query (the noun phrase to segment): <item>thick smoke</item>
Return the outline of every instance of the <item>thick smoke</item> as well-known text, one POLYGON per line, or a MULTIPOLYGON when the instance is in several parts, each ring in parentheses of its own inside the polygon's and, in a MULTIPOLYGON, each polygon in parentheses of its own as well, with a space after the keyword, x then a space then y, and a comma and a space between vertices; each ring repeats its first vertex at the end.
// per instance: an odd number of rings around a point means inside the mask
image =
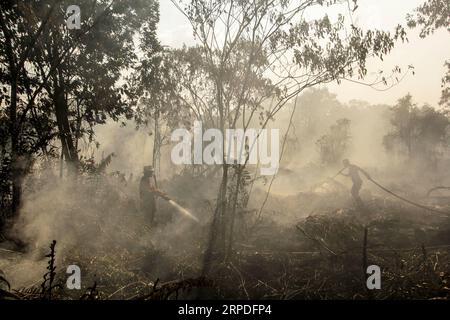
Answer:
MULTIPOLYGON (((150 270, 157 276, 168 276, 172 257, 187 256, 201 264, 202 250, 198 244, 206 241, 220 180, 218 173, 210 177, 194 178, 192 174, 198 168, 182 168, 173 165, 170 160, 171 144, 165 145, 161 150, 161 159, 156 168, 159 187, 175 201, 198 219, 198 223, 180 213, 179 209, 162 199, 158 200, 158 228, 145 227, 144 215, 139 206, 138 186, 143 167, 152 163, 153 137, 146 128, 136 129, 132 123, 122 126, 115 123, 109 123, 95 129, 99 148, 83 150, 85 158, 93 157, 97 164, 114 152, 110 163, 102 174, 72 178, 66 167, 61 178, 58 161, 38 168, 27 177, 21 217, 14 229, 30 246, 28 255, 12 269, 9 261, 1 261, 1 266, 16 287, 31 285, 40 279, 45 269, 45 255, 52 240, 57 240, 58 262, 65 266, 65 257, 80 252, 92 254, 125 250, 130 256, 159 252, 168 259, 157 258, 159 265, 150 270)), ((307 92, 299 98, 287 138, 278 176, 258 178, 250 187, 249 211, 253 212, 252 220, 258 215, 275 223, 289 225, 310 214, 331 208, 352 206, 349 190, 351 185, 349 179, 334 176, 341 167, 341 158, 347 158, 371 173, 372 177, 397 190, 411 196, 424 195, 432 186, 449 184, 448 163, 443 160, 432 168, 418 156, 414 162, 385 148, 384 138, 392 129, 392 111, 389 106, 357 101, 344 104, 324 88, 307 92), (349 119, 347 145, 334 162, 323 163, 317 142, 341 119, 349 119)), ((294 103, 279 113, 270 128, 280 128, 280 147, 285 137, 294 103)), ((362 197, 366 199, 384 195, 367 181, 363 186, 362 197)), ((148 257, 140 261, 136 269, 145 269, 154 257, 148 257)), ((248 169, 252 178, 258 170, 251 165, 248 169)))

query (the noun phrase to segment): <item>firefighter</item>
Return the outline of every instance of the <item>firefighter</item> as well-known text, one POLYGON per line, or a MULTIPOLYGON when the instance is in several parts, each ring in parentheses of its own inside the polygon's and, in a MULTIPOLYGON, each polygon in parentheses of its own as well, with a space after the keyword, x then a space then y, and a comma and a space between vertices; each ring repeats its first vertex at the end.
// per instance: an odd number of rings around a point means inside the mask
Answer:
POLYGON ((146 220, 150 226, 154 224, 155 220, 156 212, 156 196, 155 192, 156 188, 154 176, 154 170, 152 166, 145 166, 143 171, 143 175, 140 181, 139 191, 140 195, 140 207, 143 214, 146 220))
POLYGON ((355 165, 350 163, 349 159, 344 159, 343 161, 344 169, 339 173, 344 176, 349 177, 352 179, 353 187, 352 185, 351 193, 354 199, 358 205, 361 205, 362 203, 359 193, 361 189, 363 182, 361 178, 359 173, 361 172, 366 178, 370 180, 371 178, 368 173, 359 167, 355 165), (347 170, 347 173, 344 173, 345 170, 347 170))

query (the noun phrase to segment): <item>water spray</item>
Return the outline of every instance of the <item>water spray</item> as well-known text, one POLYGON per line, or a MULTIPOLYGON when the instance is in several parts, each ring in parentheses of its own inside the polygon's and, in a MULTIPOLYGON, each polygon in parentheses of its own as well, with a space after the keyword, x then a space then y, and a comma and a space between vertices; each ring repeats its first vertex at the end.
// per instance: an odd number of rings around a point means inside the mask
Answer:
POLYGON ((197 217, 196 217, 186 209, 181 206, 175 202, 176 201, 170 199, 169 201, 168 199, 168 203, 172 205, 173 207, 177 209, 177 211, 181 213, 192 220, 197 221, 195 222, 199 223, 199 221, 197 217))
POLYGON ((172 199, 165 193, 155 188, 151 188, 152 192, 158 196, 165 200, 180 213, 185 216, 198 223, 199 223, 199 219, 192 214, 192 213, 180 205, 172 199))

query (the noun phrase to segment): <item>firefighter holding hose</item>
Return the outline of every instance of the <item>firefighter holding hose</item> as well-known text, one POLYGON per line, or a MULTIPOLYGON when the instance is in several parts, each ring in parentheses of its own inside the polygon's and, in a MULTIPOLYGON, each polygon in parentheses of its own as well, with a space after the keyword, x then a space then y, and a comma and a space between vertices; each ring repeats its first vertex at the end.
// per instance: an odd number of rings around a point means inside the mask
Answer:
POLYGON ((359 173, 362 173, 367 179, 369 181, 382 190, 387 193, 405 202, 422 209, 432 212, 441 214, 442 217, 448 218, 450 217, 450 213, 448 212, 436 209, 435 208, 426 206, 408 199, 400 195, 395 193, 373 179, 367 172, 356 165, 352 164, 347 158, 343 162, 344 168, 336 174, 334 178, 340 175, 346 176, 351 178, 353 183, 351 193, 353 197, 358 205, 362 205, 362 201, 359 194, 361 188, 363 183, 359 173), (347 170, 347 174, 343 172, 347 170))
POLYGON ((344 159, 343 162, 344 168, 338 173, 344 176, 349 177, 351 178, 353 185, 351 191, 351 193, 355 201, 358 205, 361 205, 362 203, 359 193, 361 189, 363 182, 361 178, 359 173, 361 172, 368 180, 372 180, 369 174, 365 171, 356 165, 352 164, 348 159, 344 159), (348 171, 345 174, 344 171, 348 171))
POLYGON ((167 195, 167 194, 158 189, 156 184, 156 180, 154 175, 154 171, 152 166, 145 166, 143 176, 140 181, 139 191, 140 193, 141 210, 144 216, 150 225, 155 225, 156 207, 156 198, 159 197, 163 199, 178 212, 184 216, 198 223, 199 219, 186 209, 181 206, 167 195))
POLYGON ((150 225, 154 224, 156 212, 156 199, 157 193, 153 190, 156 190, 156 186, 154 174, 154 170, 152 166, 145 166, 143 171, 143 175, 140 181, 139 189, 140 199, 140 207, 143 214, 146 220, 150 225))

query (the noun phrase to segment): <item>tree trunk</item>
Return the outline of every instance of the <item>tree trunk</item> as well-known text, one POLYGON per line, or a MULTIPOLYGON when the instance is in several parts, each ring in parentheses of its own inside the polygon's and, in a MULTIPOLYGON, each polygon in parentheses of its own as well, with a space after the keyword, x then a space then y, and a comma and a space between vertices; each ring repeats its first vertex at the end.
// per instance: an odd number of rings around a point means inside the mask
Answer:
POLYGON ((233 208, 231 213, 229 225, 229 229, 228 242, 225 254, 225 261, 226 261, 230 258, 233 247, 234 235, 234 225, 236 217, 237 206, 240 187, 242 176, 243 167, 239 166, 237 175, 236 180, 236 186, 234 191, 233 200, 233 208))
POLYGON ((65 87, 62 73, 58 67, 59 71, 59 77, 54 76, 54 94, 53 99, 55 108, 55 112, 59 134, 59 138, 61 143, 62 151, 65 159, 68 164, 68 168, 74 172, 76 172, 78 167, 78 156, 77 151, 75 147, 74 141, 70 127, 69 118, 69 113, 67 101, 66 102, 64 87, 65 87))
POLYGON ((160 169, 159 167, 160 161, 160 152, 161 146, 159 126, 159 112, 157 111, 155 112, 154 123, 154 139, 153 148, 152 161, 152 165, 156 173, 157 168, 160 169))
POLYGON ((14 217, 18 216, 20 208, 22 189, 22 175, 23 173, 21 169, 22 165, 19 161, 19 145, 17 127, 17 78, 15 75, 11 84, 11 101, 9 113, 10 120, 10 127, 9 128, 11 140, 11 171, 12 193, 11 215, 14 217))
POLYGON ((9 133, 11 141, 11 163, 10 167, 11 173, 12 194, 11 215, 13 217, 17 216, 20 208, 20 204, 22 187, 22 171, 20 170, 21 166, 18 162, 19 154, 19 146, 17 118, 18 80, 19 76, 14 52, 11 32, 7 28, 2 12, 0 15, 0 23, 5 39, 5 49, 8 61, 8 66, 11 80, 10 95, 11 103, 10 101, 9 116, 9 133))
MULTIPOLYGON (((204 257, 202 275, 206 276, 210 269, 213 259, 214 252, 219 253, 219 259, 224 257, 226 245, 225 238, 226 240, 227 210, 227 198, 228 176, 228 166, 226 162, 225 149, 225 141, 223 141, 223 148, 222 181, 218 193, 216 205, 211 226, 209 239, 204 257)), ((220 129, 223 134, 225 125, 221 86, 219 79, 216 83, 218 107, 220 116, 220 129)))
POLYGON ((205 251, 203 264, 202 275, 205 276, 209 273, 213 260, 213 256, 215 252, 223 255, 225 247, 225 231, 226 229, 225 214, 227 206, 227 201, 226 196, 227 192, 228 172, 228 167, 225 162, 223 165, 222 181, 219 189, 217 202, 212 221, 210 231, 209 240, 205 251))

